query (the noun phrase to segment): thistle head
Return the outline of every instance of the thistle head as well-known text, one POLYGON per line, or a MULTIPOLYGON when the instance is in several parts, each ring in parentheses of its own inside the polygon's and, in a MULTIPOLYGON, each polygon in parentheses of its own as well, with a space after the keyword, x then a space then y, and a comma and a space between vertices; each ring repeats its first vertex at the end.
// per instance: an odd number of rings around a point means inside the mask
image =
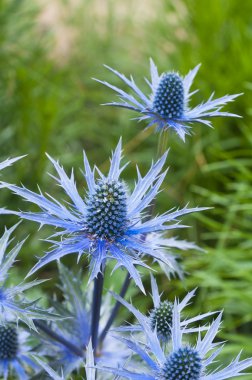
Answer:
POLYGON ((153 111, 166 118, 174 119, 178 119, 182 117, 184 112, 184 91, 183 80, 178 74, 174 73, 167 73, 163 74, 161 78, 154 96, 153 105, 153 111))
POLYGON ((167 341, 170 339, 173 314, 173 303, 166 301, 162 302, 161 302, 159 306, 153 309, 150 314, 150 317, 151 327, 153 331, 156 327, 157 334, 162 341, 167 341))
POLYGON ((127 211, 126 192, 122 183, 118 181, 113 181, 101 180, 96 184, 94 193, 88 195, 87 204, 86 231, 91 235, 94 235, 101 239, 113 240, 123 234, 125 228, 127 211))
POLYGON ((160 375, 160 379, 165 380, 200 380, 200 376, 202 367, 201 359, 197 351, 187 346, 185 346, 170 354, 164 364, 161 370, 160 375))
POLYGON ((18 336, 16 328, 12 326, 8 325, 1 325, 0 328, 0 360, 5 360, 5 359, 9 360, 13 359, 17 356, 18 348, 18 336))

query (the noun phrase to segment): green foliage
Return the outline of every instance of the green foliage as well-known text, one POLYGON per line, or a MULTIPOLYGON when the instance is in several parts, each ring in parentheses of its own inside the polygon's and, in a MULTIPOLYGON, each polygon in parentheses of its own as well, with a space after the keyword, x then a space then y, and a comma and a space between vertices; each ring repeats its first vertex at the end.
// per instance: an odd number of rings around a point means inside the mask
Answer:
MULTIPOLYGON (((160 273, 158 281, 171 296, 199 286, 198 294, 194 311, 200 312, 224 308, 224 326, 222 337, 231 341, 226 350, 227 358, 236 354, 243 345, 247 355, 252 355, 251 332, 252 308, 251 276, 252 248, 251 228, 252 212, 252 173, 251 87, 248 83, 251 73, 251 26, 252 2, 248 0, 241 4, 236 0, 213 0, 209 2, 192 0, 167 1, 161 0, 152 3, 147 1, 144 8, 132 1, 124 3, 113 0, 106 2, 83 0, 73 6, 70 1, 53 1, 58 12, 51 21, 45 22, 45 12, 42 7, 28 0, 1 0, 0 5, 0 118, 1 158, 23 154, 30 155, 3 172, 0 178, 16 183, 22 182, 33 190, 38 182, 44 191, 52 183, 45 173, 50 170, 44 152, 48 152, 68 168, 75 167, 79 187, 82 188, 82 176, 78 169, 82 164, 82 149, 87 150, 92 162, 107 168, 106 159, 122 134, 126 155, 144 171, 155 156, 158 136, 143 130, 145 126, 128 119, 132 115, 125 111, 102 107, 98 104, 114 99, 114 94, 90 79, 94 77, 115 82, 103 68, 103 62, 116 68, 128 75, 133 73, 136 81, 144 86, 143 75, 148 76, 148 58, 152 56, 161 71, 176 69, 183 74, 200 62, 202 66, 196 79, 197 87, 202 90, 194 96, 197 102, 207 98, 213 90, 217 96, 240 92, 245 94, 229 107, 229 111, 243 115, 243 119, 215 120, 215 129, 193 126, 194 133, 184 144, 170 133, 168 144, 171 148, 168 159, 169 171, 165 188, 159 199, 156 210, 162 210, 175 206, 182 206, 189 201, 191 206, 210 206, 215 208, 193 218, 189 216, 184 221, 193 227, 181 233, 181 237, 195 241, 206 249, 207 253, 184 253, 182 260, 184 268, 188 273, 183 283, 174 279, 170 284, 160 273), (60 48, 63 41, 66 45, 63 52, 60 48)), ((35 261, 34 256, 45 250, 45 244, 38 240, 37 228, 24 221, 20 230, 20 238, 31 232, 26 251, 19 265, 25 273, 35 261)), ((27 206, 5 191, 1 191, 1 205, 16 209, 27 206)), ((52 266, 40 276, 50 277, 56 268, 52 266)), ((5 217, 3 223, 10 225, 14 219, 5 217)), ((141 308, 149 306, 145 300, 141 298, 141 308)), ((127 178, 132 178, 132 169, 128 169, 127 178)), ((50 193, 59 194, 59 189, 55 187, 50 193)), ((39 237, 47 236, 47 231, 41 231, 39 237)), ((120 277, 116 274, 111 277, 111 282, 120 277)))

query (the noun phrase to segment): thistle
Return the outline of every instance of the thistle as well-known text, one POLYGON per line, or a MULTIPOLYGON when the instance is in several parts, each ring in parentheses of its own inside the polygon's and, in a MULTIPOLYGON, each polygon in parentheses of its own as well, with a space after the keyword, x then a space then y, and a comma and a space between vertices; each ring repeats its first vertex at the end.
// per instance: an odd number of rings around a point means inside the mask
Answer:
POLYGON ((216 117, 239 117, 238 115, 221 111, 224 105, 241 95, 242 94, 228 95, 213 100, 213 93, 206 102, 200 104, 193 108, 189 108, 189 102, 191 97, 196 91, 190 92, 190 88, 199 69, 200 65, 197 66, 187 74, 184 78, 177 73, 173 72, 163 73, 159 76, 157 68, 152 59, 150 59, 150 67, 151 81, 146 80, 151 92, 150 96, 146 96, 137 86, 132 77, 129 79, 122 74, 110 67, 105 65, 105 67, 111 71, 117 76, 133 91, 134 95, 129 94, 125 91, 107 82, 96 79, 95 80, 105 85, 115 91, 119 96, 121 102, 106 103, 105 105, 120 107, 132 110, 142 114, 135 119, 140 120, 148 120, 148 128, 156 123, 156 129, 159 133, 169 128, 173 129, 184 142, 185 140, 185 135, 190 133, 191 123, 199 123, 211 127, 211 118, 216 117))
POLYGON ((1 209, 0 214, 15 214, 22 218, 60 228, 56 236, 61 236, 61 240, 48 239, 54 244, 53 249, 44 255, 29 273, 30 275, 45 265, 68 254, 77 254, 78 258, 85 253, 91 257, 91 271, 89 281, 97 277, 105 260, 111 259, 117 262, 116 267, 124 266, 139 287, 144 293, 144 290, 139 272, 135 269, 135 265, 146 266, 142 259, 143 254, 162 262, 166 265, 170 266, 170 261, 163 253, 159 255, 159 250, 167 245, 165 240, 153 242, 151 247, 146 242, 147 235, 153 232, 164 231, 184 227, 179 225, 178 218, 183 215, 193 212, 204 210, 204 208, 184 208, 180 210, 171 210, 154 218, 143 221, 144 212, 156 196, 167 172, 161 173, 167 154, 163 155, 149 170, 146 175, 142 177, 138 169, 138 180, 132 193, 130 194, 125 183, 119 178, 125 166, 120 168, 121 156, 121 140, 112 156, 109 172, 106 177, 97 169, 99 178, 95 180, 95 169, 91 170, 89 163, 84 153, 85 178, 88 186, 86 196, 79 195, 75 183, 73 173, 69 178, 59 163, 49 157, 55 168, 59 177, 55 179, 72 201, 68 203, 68 208, 52 197, 46 197, 42 193, 38 194, 25 188, 2 182, 2 186, 8 188, 26 200, 40 207, 41 212, 18 212, 1 209))
MULTIPOLYGON (((148 316, 139 312, 133 305, 124 300, 119 295, 113 294, 116 300, 125 306, 128 310, 134 314, 138 322, 136 325, 124 326, 115 329, 120 332, 129 332, 131 333, 143 331, 142 325, 148 326, 148 330, 155 332, 161 344, 167 344, 171 339, 171 335, 173 319, 173 315, 174 303, 168 300, 161 301, 161 298, 156 281, 153 275, 151 275, 151 296, 153 303, 153 307, 148 316)), ((194 328, 192 325, 216 313, 217 312, 209 312, 207 313, 198 315, 198 316, 181 320, 180 322, 182 327, 187 327, 184 332, 192 333, 198 331, 198 327, 194 328)), ((181 302, 178 302, 178 309, 181 314, 187 305, 188 305, 195 294, 195 289, 187 294, 181 302)), ((205 330, 205 326, 200 326, 201 331, 205 330)))

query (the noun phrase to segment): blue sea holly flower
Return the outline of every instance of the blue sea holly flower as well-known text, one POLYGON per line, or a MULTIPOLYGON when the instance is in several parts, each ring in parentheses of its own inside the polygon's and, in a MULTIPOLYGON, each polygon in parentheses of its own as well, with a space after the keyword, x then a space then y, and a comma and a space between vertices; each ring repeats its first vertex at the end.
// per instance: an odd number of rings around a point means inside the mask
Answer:
MULTIPOLYGON (((149 313, 149 315, 142 314, 132 305, 125 301, 118 295, 114 294, 114 297, 131 311, 135 316, 137 318, 138 324, 119 327, 115 331, 125 332, 129 332, 131 333, 144 331, 142 326, 143 320, 146 325, 149 325, 150 330, 155 331, 160 342, 166 344, 171 340, 171 336, 173 315, 174 303, 166 299, 161 302, 161 296, 159 292, 155 278, 151 274, 151 296, 154 306, 149 313)), ((198 316, 181 320, 181 326, 185 327, 184 333, 198 332, 199 328, 197 325, 196 329, 192 324, 203 320, 217 312, 209 312, 207 313, 198 315, 198 316)), ((178 309, 181 314, 187 305, 188 305, 195 294, 195 289, 187 294, 181 302, 178 302, 178 309)), ((205 330, 207 327, 201 326, 201 331, 205 330)))
POLYGON ((206 102, 200 104, 193 108, 189 108, 189 101, 191 97, 196 91, 190 92, 190 88, 197 73, 200 65, 197 66, 187 74, 184 78, 177 73, 173 72, 163 73, 159 76, 157 68, 152 59, 150 59, 150 67, 151 81, 145 79, 151 91, 150 96, 146 96, 137 86, 131 76, 129 79, 122 74, 110 67, 105 65, 105 66, 123 81, 132 91, 133 95, 129 94, 125 91, 105 81, 95 80, 105 85, 115 91, 119 96, 121 102, 106 103, 105 105, 115 106, 129 109, 142 114, 136 120, 148 120, 147 128, 155 124, 157 132, 170 128, 174 129, 184 142, 186 134, 190 134, 191 123, 200 123, 211 127, 211 118, 225 116, 238 117, 240 116, 230 113, 221 111, 224 105, 233 100, 241 94, 227 95, 213 100, 213 93, 206 102))
MULTIPOLYGON (((48 334, 42 334, 42 343, 44 347, 43 351, 44 355, 50 358, 50 366, 59 373, 62 372, 66 379, 69 376, 75 371, 83 368, 84 361, 90 353, 90 349, 89 344, 91 332, 91 316, 93 291, 92 286, 86 288, 84 285, 81 271, 75 273, 69 270, 59 262, 59 271, 61 283, 59 287, 64 298, 63 302, 55 300, 53 302, 55 312, 61 315, 63 319, 55 321, 49 325, 51 330, 57 334, 58 340, 54 339, 48 334)), ((97 350, 96 362, 101 364, 118 365, 123 364, 128 357, 129 352, 120 341, 114 339, 109 332, 103 342, 99 346, 97 350)), ((108 292, 102 299, 99 334, 102 332, 111 313, 112 307, 112 297, 108 292)), ((96 380, 107 380, 107 374, 103 373, 101 377, 98 376, 96 380)))
POLYGON ((138 340, 133 336, 129 339, 123 338, 126 345, 137 355, 141 358, 145 366, 137 372, 130 370, 126 366, 123 368, 114 368, 104 367, 100 369, 131 380, 221 380, 233 378, 244 375, 242 371, 252 366, 252 358, 240 360, 240 354, 225 367, 223 367, 218 364, 218 368, 212 369, 217 357, 221 352, 224 346, 223 342, 214 342, 214 339, 219 329, 221 322, 222 313, 207 327, 206 331, 202 331, 201 327, 198 328, 197 339, 195 345, 190 344, 183 337, 189 333, 195 333, 195 327, 192 332, 181 319, 181 309, 177 300, 174 302, 173 309, 170 345, 162 345, 157 335, 157 331, 151 328, 146 318, 143 318, 141 313, 121 298, 120 302, 124 304, 135 316, 140 324, 145 335, 146 344, 142 340, 138 340), (211 370, 207 367, 211 366, 211 370))
POLYGON ((31 372, 37 371, 38 367, 35 361, 31 358, 32 351, 30 345, 29 338, 29 334, 25 331, 20 328, 17 329, 15 325, 11 324, 0 325, 0 373, 3 377, 0 378, 5 380, 11 378, 10 376, 14 373, 19 380, 26 380, 30 379, 31 372))
POLYGON ((48 241, 54 244, 53 249, 43 256, 30 272, 32 274, 43 266, 68 254, 77 254, 78 258, 85 253, 91 257, 91 268, 90 281, 97 277, 105 260, 112 259, 117 262, 116 268, 121 266, 126 268, 138 286, 144 291, 140 275, 134 265, 146 266, 142 259, 142 255, 147 255, 152 258, 163 262, 169 266, 170 262, 163 254, 159 254, 160 244, 150 247, 145 240, 146 235, 153 232, 159 232, 184 227, 179 225, 178 218, 183 215, 201 210, 205 208, 185 208, 178 210, 171 210, 148 220, 142 218, 146 209, 151 203, 157 194, 166 174, 161 172, 166 159, 167 152, 155 163, 151 167, 145 176, 142 176, 138 169, 138 180, 131 194, 126 185, 119 177, 125 166, 120 167, 121 157, 121 140, 112 156, 108 176, 103 175, 96 167, 92 170, 84 152, 84 162, 85 170, 84 175, 87 185, 87 192, 81 196, 77 191, 73 173, 68 177, 63 168, 56 161, 49 157, 59 175, 55 179, 69 197, 71 201, 65 204, 58 201, 51 196, 33 192, 24 187, 20 187, 10 184, 1 182, 1 187, 6 187, 26 200, 40 207, 41 212, 19 212, 1 209, 0 214, 16 214, 22 218, 49 225, 59 228, 56 236, 60 236, 60 240, 51 237, 48 241), (98 178, 95 178, 95 172, 98 172, 98 178))
POLYGON ((27 283, 22 283, 15 286, 9 283, 9 270, 13 265, 19 252, 24 242, 19 243, 15 246, 7 253, 6 252, 11 241, 10 237, 16 226, 16 225, 9 229, 6 229, 0 240, 0 325, 8 321, 13 321, 17 322, 21 320, 31 328, 35 329, 33 321, 34 318, 41 319, 50 319, 59 318, 59 317, 42 309, 37 305, 37 301, 29 301, 25 296, 25 291, 43 283, 46 280, 38 280, 27 283))

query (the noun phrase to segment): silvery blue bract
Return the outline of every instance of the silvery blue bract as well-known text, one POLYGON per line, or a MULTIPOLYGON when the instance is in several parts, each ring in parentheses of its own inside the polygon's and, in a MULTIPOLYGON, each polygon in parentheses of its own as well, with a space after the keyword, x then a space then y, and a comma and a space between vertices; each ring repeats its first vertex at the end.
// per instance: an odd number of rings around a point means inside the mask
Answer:
POLYGON ((37 306, 37 302, 28 300, 25 295, 25 291, 43 283, 46 280, 37 280, 30 282, 11 286, 6 283, 9 277, 9 270, 13 265, 20 250, 24 242, 19 243, 6 253, 11 240, 10 237, 16 226, 16 225, 9 229, 6 229, 0 240, 0 323, 11 322, 17 323, 20 320, 27 324, 31 328, 35 328, 33 321, 34 318, 41 319, 51 320, 55 318, 59 318, 59 316, 50 313, 37 306))

